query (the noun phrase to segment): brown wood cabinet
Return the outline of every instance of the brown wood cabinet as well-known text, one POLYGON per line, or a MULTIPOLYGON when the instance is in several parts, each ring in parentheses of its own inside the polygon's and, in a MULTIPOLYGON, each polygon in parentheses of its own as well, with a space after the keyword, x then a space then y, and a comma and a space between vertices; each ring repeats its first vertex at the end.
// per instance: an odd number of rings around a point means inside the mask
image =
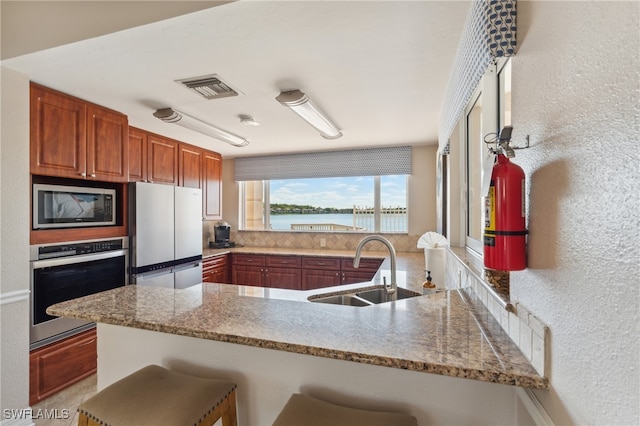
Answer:
POLYGON ((95 328, 89 330, 30 352, 30 381, 29 404, 32 405, 87 377, 96 372, 97 366, 97 340, 95 328))
POLYGON ((234 284, 276 288, 295 289, 300 289, 301 279, 300 261, 299 257, 293 256, 280 256, 244 254, 234 254, 232 256, 232 281, 234 284))
POLYGON ((179 172, 178 186, 202 189, 203 165, 203 155, 204 151, 200 148, 184 143, 179 143, 179 164, 178 168, 179 172))
POLYGON ((232 282, 236 284, 278 288, 307 290, 328 287, 337 285, 371 281, 382 263, 383 259, 371 258, 361 259, 359 268, 353 268, 353 258, 282 255, 265 255, 241 253, 234 253, 232 264, 232 282))
POLYGON ((303 290, 309 290, 334 286, 341 284, 341 276, 339 271, 308 269, 302 269, 301 277, 302 281, 301 286, 303 290))
POLYGON ((360 262, 359 268, 353 268, 353 258, 347 258, 345 259, 341 259, 341 284, 351 284, 371 280, 374 276, 382 263, 383 259, 367 258, 361 259, 360 262))
POLYGON ((33 83, 30 88, 30 170, 32 174, 38 175, 113 182, 124 182, 128 180, 129 157, 128 140, 128 121, 126 116, 120 113, 33 83))
POLYGON ((222 159, 220 154, 208 151, 204 151, 203 156, 202 172, 203 188, 203 217, 207 220, 218 220, 222 218, 222 159))
POLYGON ((307 290, 328 287, 341 284, 340 265, 341 265, 340 258, 332 257, 320 257, 310 256, 308 257, 302 257, 301 261, 302 271, 302 279, 301 286, 303 290, 307 290))
POLYGON ((200 148, 196 146, 163 137, 134 127, 130 127, 129 134, 129 160, 130 164, 129 181, 147 181, 202 189, 203 205, 203 220, 218 220, 222 218, 222 159, 220 154, 200 148))
POLYGON ((255 286, 263 286, 263 277, 265 261, 265 256, 261 255, 246 254, 232 253, 232 284, 255 286))
POLYGON ((178 168, 179 166, 179 142, 151 133, 147 134, 147 180, 150 182, 178 186, 179 174, 178 168))
POLYGON ((203 282, 218 283, 230 283, 229 263, 228 262, 229 254, 226 254, 219 255, 208 257, 203 260, 203 282))
POLYGON ((147 143, 148 133, 134 127, 129 127, 129 182, 147 181, 147 162, 148 158, 147 151, 147 143))

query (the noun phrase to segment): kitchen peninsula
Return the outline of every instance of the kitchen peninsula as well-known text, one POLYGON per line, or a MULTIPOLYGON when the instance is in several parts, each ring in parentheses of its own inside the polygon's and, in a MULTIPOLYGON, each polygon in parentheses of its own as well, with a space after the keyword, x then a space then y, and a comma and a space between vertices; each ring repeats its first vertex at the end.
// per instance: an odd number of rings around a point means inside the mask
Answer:
MULTIPOLYGON (((465 424, 512 421, 514 414, 514 386, 547 389, 548 382, 539 376, 487 310, 467 290, 453 290, 365 307, 345 306, 309 302, 309 298, 318 294, 341 292, 378 285, 389 272, 387 259, 371 282, 304 291, 205 283, 183 290, 130 286, 54 305, 47 311, 52 314, 98 322, 98 381, 100 389, 144 365, 155 363, 185 371, 235 380, 239 386, 238 410, 241 424, 270 424, 291 393, 302 391, 337 402, 366 406, 364 401, 378 401, 372 408, 411 412, 422 423, 450 423, 465 424)), ((398 283, 402 287, 421 292, 422 279, 416 281, 415 268, 424 259, 419 252, 398 255, 398 283)))

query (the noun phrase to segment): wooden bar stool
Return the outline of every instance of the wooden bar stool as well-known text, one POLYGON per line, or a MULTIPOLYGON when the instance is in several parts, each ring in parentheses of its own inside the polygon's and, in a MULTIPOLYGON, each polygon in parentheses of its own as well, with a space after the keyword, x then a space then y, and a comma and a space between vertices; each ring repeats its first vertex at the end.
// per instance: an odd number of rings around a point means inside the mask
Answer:
POLYGON ((301 394, 293 394, 274 422, 272 426, 417 426, 417 419, 413 416, 406 414, 358 409, 336 405, 301 394))
POLYGON ((139 370, 107 387, 91 398, 81 403, 78 409, 79 415, 78 426, 104 425, 117 426, 143 426, 212 425, 221 417, 223 426, 237 426, 236 401, 236 384, 225 380, 209 379, 173 372, 156 365, 150 365, 139 370))

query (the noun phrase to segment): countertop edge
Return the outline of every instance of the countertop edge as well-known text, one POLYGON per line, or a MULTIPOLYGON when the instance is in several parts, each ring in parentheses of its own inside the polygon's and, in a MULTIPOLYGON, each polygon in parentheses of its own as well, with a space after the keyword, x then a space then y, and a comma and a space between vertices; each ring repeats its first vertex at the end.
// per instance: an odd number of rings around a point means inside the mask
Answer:
MULTIPOLYGON (((308 355, 399 369, 417 372, 433 374, 529 388, 549 390, 549 383, 547 378, 536 375, 525 375, 521 373, 515 373, 483 370, 446 364, 408 360, 371 354, 366 354, 336 349, 332 349, 306 345, 224 333, 220 333, 190 328, 183 328, 167 324, 150 323, 126 318, 119 319, 108 316, 87 314, 79 315, 74 311, 56 308, 56 304, 48 309, 48 313, 53 315, 92 321, 105 324, 128 327, 221 342, 308 355)), ((464 297, 468 303, 474 303, 468 299, 464 297)))

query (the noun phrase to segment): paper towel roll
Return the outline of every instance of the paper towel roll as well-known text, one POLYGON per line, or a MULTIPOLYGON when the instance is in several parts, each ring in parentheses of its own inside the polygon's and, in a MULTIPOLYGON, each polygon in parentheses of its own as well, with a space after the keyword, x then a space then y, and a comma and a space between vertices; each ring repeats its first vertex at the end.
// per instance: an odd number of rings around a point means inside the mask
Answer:
POLYGON ((425 258, 425 269, 431 273, 432 281, 435 284, 437 289, 445 289, 446 250, 446 248, 424 248, 425 258))

